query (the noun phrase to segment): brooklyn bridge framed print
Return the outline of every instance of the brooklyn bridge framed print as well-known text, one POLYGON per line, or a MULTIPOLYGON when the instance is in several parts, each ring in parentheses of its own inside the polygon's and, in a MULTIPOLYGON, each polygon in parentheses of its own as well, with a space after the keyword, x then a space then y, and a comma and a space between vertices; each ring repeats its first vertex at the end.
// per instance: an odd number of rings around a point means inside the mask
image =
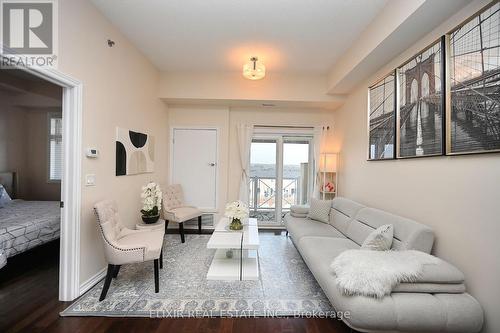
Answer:
POLYGON ((397 158, 404 158, 430 156, 442 155, 444 151, 443 143, 444 101, 442 78, 443 78, 443 49, 444 41, 440 39, 427 48, 410 59, 396 70, 397 87, 397 158))
POLYGON ((500 3, 496 0, 488 7, 472 17, 446 36, 447 50, 447 65, 449 73, 449 86, 446 99, 450 101, 447 105, 447 155, 500 151, 500 3))
POLYGON ((369 88, 368 99, 368 123, 369 143, 368 160, 386 160, 395 158, 395 147, 396 143, 395 128, 395 71, 388 75, 369 88))

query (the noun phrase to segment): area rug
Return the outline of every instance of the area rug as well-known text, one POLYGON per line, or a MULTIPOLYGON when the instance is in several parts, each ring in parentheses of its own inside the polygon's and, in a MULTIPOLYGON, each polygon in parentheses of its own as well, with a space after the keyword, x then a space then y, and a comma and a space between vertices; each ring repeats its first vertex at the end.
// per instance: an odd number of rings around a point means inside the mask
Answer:
POLYGON ((104 281, 100 282, 61 313, 62 316, 104 316, 127 317, 197 317, 308 316, 316 315, 329 316, 334 310, 289 238, 285 236, 265 232, 260 234, 260 278, 255 281, 206 281, 206 275, 215 251, 206 248, 210 235, 186 235, 186 242, 182 245, 178 235, 166 235, 164 247, 164 265, 160 273, 160 293, 154 293, 153 262, 123 266, 117 278, 113 280, 106 298, 102 303, 98 300, 104 281))

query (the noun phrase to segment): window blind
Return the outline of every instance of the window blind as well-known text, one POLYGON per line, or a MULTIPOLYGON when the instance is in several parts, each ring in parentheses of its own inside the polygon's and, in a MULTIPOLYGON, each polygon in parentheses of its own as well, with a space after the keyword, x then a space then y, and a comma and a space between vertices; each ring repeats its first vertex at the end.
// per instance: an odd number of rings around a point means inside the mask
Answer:
POLYGON ((59 181, 62 179, 63 161, 62 130, 62 118, 60 113, 50 113, 49 116, 48 137, 49 151, 49 181, 59 181))

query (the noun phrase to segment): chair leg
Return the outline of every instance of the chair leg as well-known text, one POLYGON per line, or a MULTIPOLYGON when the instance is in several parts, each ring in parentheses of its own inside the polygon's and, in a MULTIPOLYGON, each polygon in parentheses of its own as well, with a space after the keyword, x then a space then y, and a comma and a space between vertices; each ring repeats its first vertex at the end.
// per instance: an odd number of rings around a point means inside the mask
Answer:
POLYGON ((163 248, 160 253, 160 258, 159 256, 160 264, 160 269, 163 269, 163 248))
POLYGON ((121 265, 115 265, 113 274, 113 278, 117 278, 119 271, 121 267, 121 265))
POLYGON ((167 232, 169 222, 169 220, 165 220, 165 235, 167 232))
POLYGON ((158 293, 159 291, 159 270, 158 265, 159 267, 158 259, 155 259, 154 262, 154 271, 155 289, 155 293, 158 293))
POLYGON ((198 233, 201 234, 202 232, 202 218, 201 214, 198 218, 198 233))
POLYGON ((184 232, 183 223, 179 223, 179 231, 181 238, 181 243, 185 243, 185 237, 184 232))
POLYGON ((99 300, 100 301, 104 300, 106 296, 112 280, 114 272, 115 266, 111 264, 108 264, 107 273, 105 280, 105 281, 99 300))

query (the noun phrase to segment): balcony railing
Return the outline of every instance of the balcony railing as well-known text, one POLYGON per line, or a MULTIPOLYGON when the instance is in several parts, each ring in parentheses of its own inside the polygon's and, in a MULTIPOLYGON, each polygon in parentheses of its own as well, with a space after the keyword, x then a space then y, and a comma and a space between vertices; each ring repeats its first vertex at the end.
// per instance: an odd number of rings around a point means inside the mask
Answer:
MULTIPOLYGON (((267 223, 276 223, 275 208, 276 210, 276 178, 252 177, 251 176, 249 185, 250 193, 250 201, 249 205, 250 211, 250 216, 258 219, 259 221, 267 223)), ((282 201, 281 205, 283 211, 289 210, 290 206, 299 203, 300 193, 300 178, 283 178, 282 201)))

